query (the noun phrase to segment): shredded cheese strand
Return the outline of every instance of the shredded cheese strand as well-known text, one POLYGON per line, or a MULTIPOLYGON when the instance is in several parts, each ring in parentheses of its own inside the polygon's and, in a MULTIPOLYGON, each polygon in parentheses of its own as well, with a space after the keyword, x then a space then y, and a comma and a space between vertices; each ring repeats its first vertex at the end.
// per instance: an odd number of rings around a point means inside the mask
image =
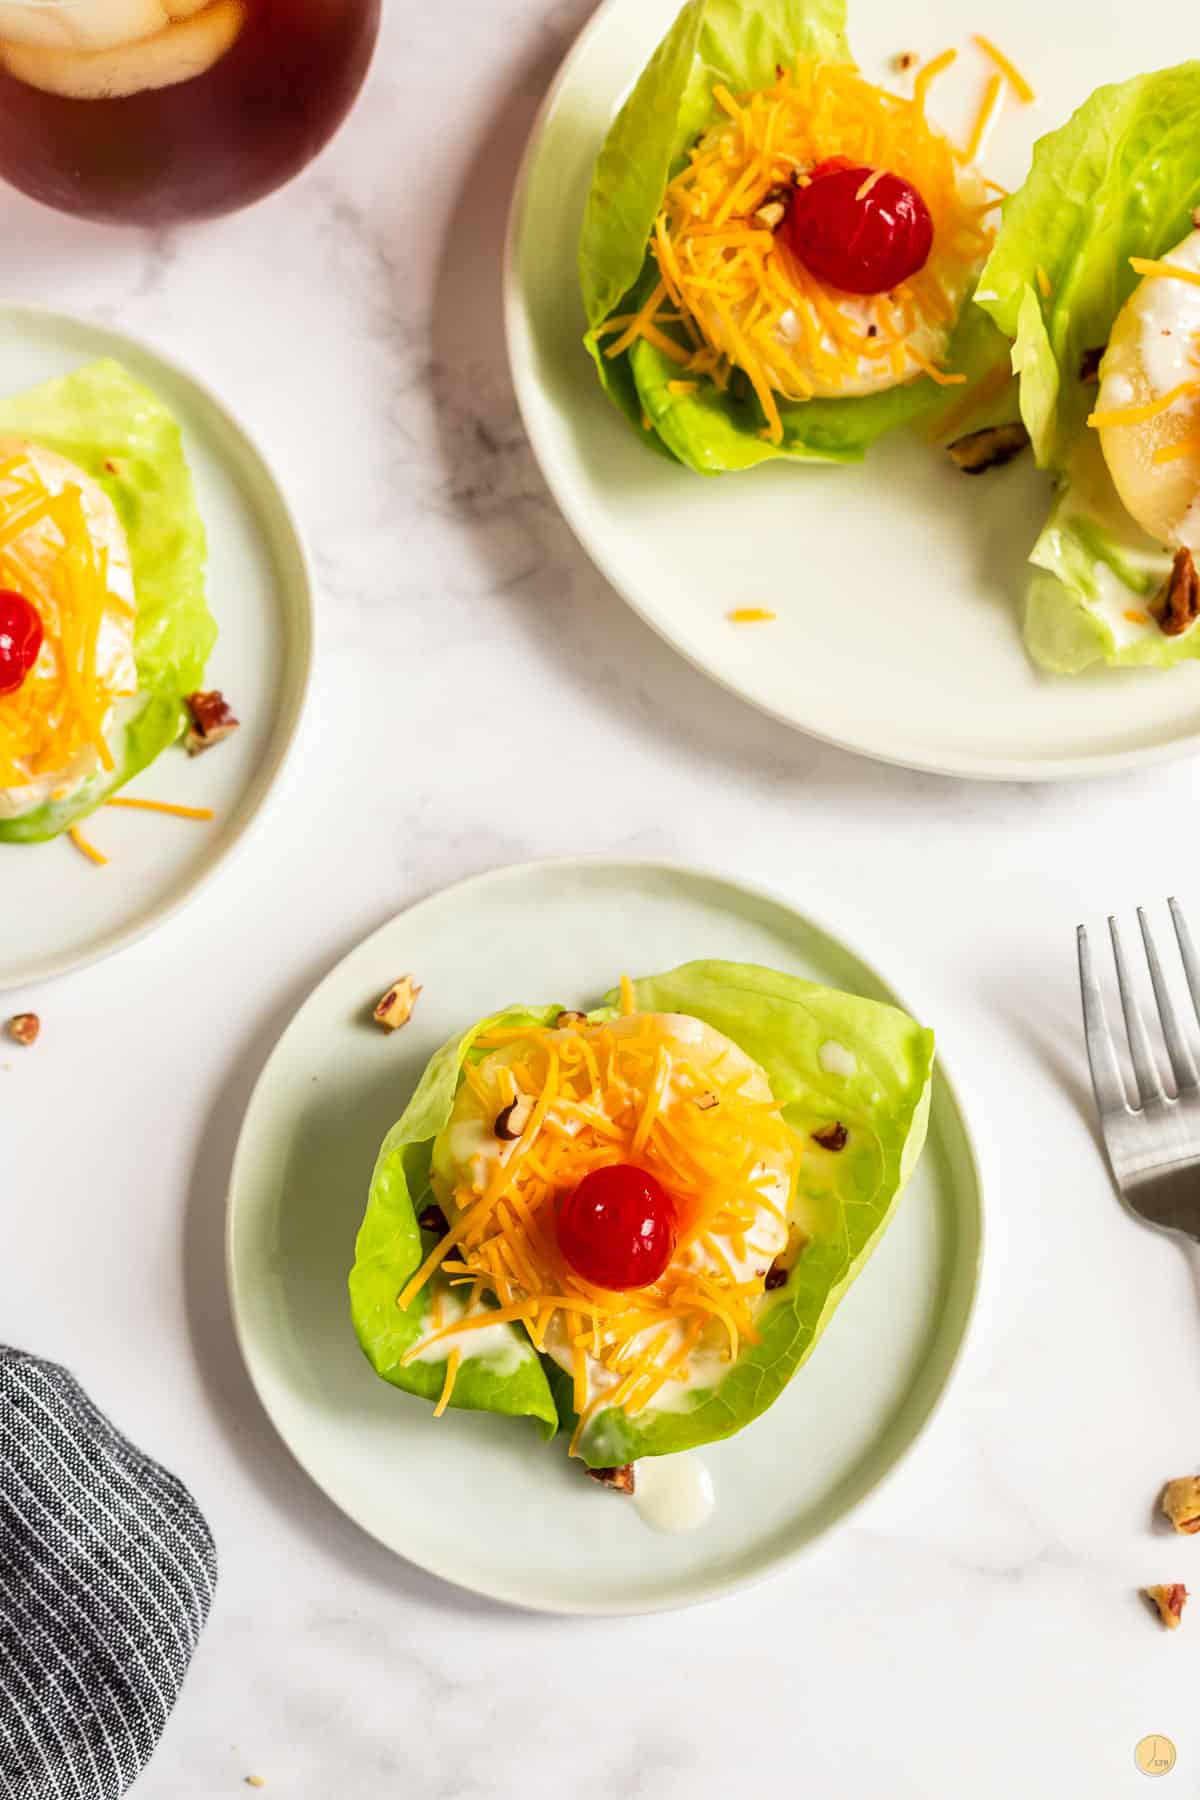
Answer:
POLYGON ((140 798, 121 796, 111 796, 105 804, 110 807, 144 810, 201 822, 210 822, 215 816, 213 809, 192 807, 140 798))
POLYGON ((94 864, 101 866, 106 866, 109 859, 86 839, 78 826, 69 827, 68 835, 71 841, 80 852, 94 864))
POLYGON ((1127 407, 1088 414, 1087 425, 1101 430, 1116 426, 1144 423, 1164 413, 1181 398, 1200 392, 1200 380, 1193 379, 1180 383, 1153 401, 1127 407))
POLYGON ((461 1360, 461 1352, 457 1347, 451 1350, 447 1359, 446 1373, 441 1394, 434 1410, 434 1418, 441 1417, 449 1406, 461 1360))
POLYGON ((972 40, 996 66, 1022 102, 1026 104, 1032 103, 1037 98, 1033 88, 1008 57, 989 39, 981 34, 975 33, 972 40))
POLYGON ((1129 259, 1131 268, 1140 275, 1176 279, 1200 286, 1200 272, 1175 265, 1165 260, 1133 257, 1129 259))
POLYGON ((985 148, 1003 105, 1004 77, 996 73, 988 79, 978 112, 962 154, 964 162, 975 162, 985 148))

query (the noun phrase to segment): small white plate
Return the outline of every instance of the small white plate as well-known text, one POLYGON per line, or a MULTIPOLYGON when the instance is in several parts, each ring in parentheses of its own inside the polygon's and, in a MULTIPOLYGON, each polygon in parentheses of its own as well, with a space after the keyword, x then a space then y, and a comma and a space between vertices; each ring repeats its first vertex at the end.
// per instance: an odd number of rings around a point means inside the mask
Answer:
MULTIPOLYGON (((576 244, 592 167, 612 117, 679 8, 679 0, 606 0, 569 54, 535 125, 514 203, 506 268, 505 299, 511 367, 525 424, 548 485, 585 550, 624 598, 690 661, 755 705, 814 736, 886 761, 958 776, 1037 780, 1092 775, 1200 749, 1200 667, 1051 679, 1039 673, 1024 655, 1020 626, 1026 556, 1046 517, 1051 486, 1027 458, 976 480, 962 476, 943 453, 902 433, 882 441, 858 469, 772 465, 738 476, 700 477, 648 452, 602 394, 580 340, 584 327, 576 270, 576 244), (777 611, 775 622, 736 626, 725 614, 750 605, 777 611)), ((1011 188, 1024 178, 1033 139, 1061 123, 1095 86, 1177 61, 1192 31, 1182 0, 1150 0, 1097 13, 1092 0, 1059 0, 1048 32, 1045 0, 994 0, 967 15, 958 0, 932 0, 909 18, 882 0, 849 0, 850 45, 870 79, 893 83, 887 64, 897 51, 962 46, 957 66, 934 90, 935 109, 956 133, 980 95, 988 65, 969 41, 972 30, 990 33, 1031 79, 1040 97, 1032 107, 1008 101, 986 158, 987 172, 1011 188)))
POLYGON ((198 823, 142 812, 104 808, 83 824, 83 832, 111 861, 102 869, 88 862, 65 836, 42 845, 0 843, 0 991, 64 973, 132 943, 178 909, 215 870, 251 826, 283 764, 301 715, 311 662, 311 576, 299 528, 268 464, 226 407, 191 375, 154 350, 101 324, 27 305, 0 304, 0 394, 25 390, 100 357, 114 357, 154 390, 180 421, 209 541, 208 595, 220 634, 205 680, 226 694, 243 725, 222 746, 194 759, 169 749, 122 793, 215 810, 212 823, 198 823))
POLYGON ((982 1226, 978 1176, 966 1123, 944 1072, 937 1072, 928 1145, 892 1224, 807 1365, 772 1409, 734 1439, 704 1449, 718 1496, 712 1519, 692 1536, 659 1536, 642 1524, 631 1506, 594 1486, 566 1456, 564 1439, 545 1445, 530 1422, 453 1412, 436 1421, 430 1407, 378 1380, 361 1354, 351 1325, 346 1282, 376 1154, 435 1047, 466 1024, 511 1000, 594 1004, 624 970, 637 975, 705 956, 758 962, 892 1002, 887 984, 839 941, 773 897, 714 876, 663 864, 596 859, 519 866, 469 881, 421 903, 380 929, 326 977, 286 1030, 261 1076, 244 1123, 231 1179, 227 1247, 233 1313, 242 1350, 262 1403, 295 1457, 341 1509, 386 1545, 432 1573, 499 1600, 557 1613, 624 1614, 679 1607, 762 1577, 835 1523, 887 1473, 920 1432, 945 1387, 968 1324, 977 1278, 982 1226), (370 1006, 396 977, 411 970, 425 986, 411 1025, 392 1038, 370 1023, 370 1006))

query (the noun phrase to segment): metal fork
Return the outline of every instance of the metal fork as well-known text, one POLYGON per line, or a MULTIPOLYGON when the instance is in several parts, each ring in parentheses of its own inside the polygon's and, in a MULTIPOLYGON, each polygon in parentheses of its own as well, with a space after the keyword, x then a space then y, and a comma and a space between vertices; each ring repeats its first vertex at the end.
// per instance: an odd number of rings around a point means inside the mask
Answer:
MULTIPOLYGON (((1200 1238, 1200 1078, 1188 1043, 1180 1030, 1145 912, 1138 908, 1138 919, 1164 1044, 1174 1080, 1174 1093, 1165 1092, 1158 1065, 1137 1001, 1115 918, 1108 919, 1129 1053, 1136 1081, 1138 1105, 1129 1102, 1095 973, 1086 928, 1078 927, 1078 955, 1087 1051, 1104 1140, 1116 1183, 1127 1204, 1149 1223, 1200 1238)), ((1169 907, 1194 1011, 1200 1024, 1200 963, 1179 902, 1171 897, 1169 907)))

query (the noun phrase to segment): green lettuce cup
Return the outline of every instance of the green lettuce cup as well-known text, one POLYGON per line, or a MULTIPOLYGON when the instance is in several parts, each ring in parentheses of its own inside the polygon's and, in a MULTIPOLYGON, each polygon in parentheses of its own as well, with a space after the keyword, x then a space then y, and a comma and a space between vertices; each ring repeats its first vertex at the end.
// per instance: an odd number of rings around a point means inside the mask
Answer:
POLYGON ((924 1144, 930 1099, 934 1039, 902 1011, 752 965, 699 962, 637 981, 585 1016, 553 1006, 493 1014, 440 1049, 379 1155, 350 1278, 351 1315, 362 1349, 379 1376, 409 1393, 444 1406, 530 1417, 545 1435, 569 1429, 571 1450, 596 1469, 690 1449, 734 1434, 767 1410, 803 1364, 889 1222, 924 1144), (565 1227, 595 1168, 659 1182, 677 1230, 660 1271, 622 1291, 597 1285, 565 1227))
MULTIPOLYGON (((189 721, 185 699, 203 685, 205 666, 217 636, 205 595, 206 539, 178 424, 162 402, 115 361, 104 359, 21 395, 0 399, 0 440, 21 441, 66 459, 111 501, 128 543, 136 605, 132 639, 137 691, 117 706, 105 734, 113 765, 62 783, 62 789, 22 811, 17 787, 6 790, 16 809, 0 811, 0 841, 35 842, 53 838, 80 822, 181 737, 189 721)), ((0 725, 6 702, 0 696, 0 725)))
POLYGON ((966 304, 991 236, 986 217, 995 200, 925 116, 923 82, 912 100, 872 86, 856 71, 847 41, 844 0, 688 0, 621 109, 601 150, 585 211, 578 260, 589 351, 604 389, 649 447, 703 475, 745 470, 772 459, 845 463, 860 461, 876 438, 945 406, 944 383, 960 392, 993 370, 1005 347, 988 319, 966 304), (845 175, 850 185, 839 206, 863 209, 871 233, 886 203, 891 264, 840 272, 815 256, 824 225, 810 222, 807 262, 797 252, 802 214, 817 204, 805 190, 845 175), (901 223, 924 213, 930 236, 906 259, 901 223))
POLYGON ((976 301, 1010 340, 1020 387, 1020 410, 1040 465, 1055 474, 1057 490, 1046 526, 1033 548, 1024 632, 1031 657, 1047 671, 1071 675, 1094 666, 1167 667, 1200 654, 1200 632, 1161 605, 1178 552, 1195 533, 1186 523, 1177 530, 1155 501, 1155 489, 1200 484, 1200 463, 1186 458, 1157 462, 1161 446, 1137 441, 1142 425, 1181 439, 1197 400, 1186 392, 1154 419, 1138 420, 1141 400, 1158 408, 1166 382, 1146 377, 1141 344, 1153 337, 1155 357, 1189 353, 1186 341, 1200 325, 1200 288, 1133 266, 1161 259, 1195 268, 1199 261, 1193 215, 1200 204, 1200 62, 1191 62, 1097 90, 1062 127, 1037 142, 1028 179, 1004 206, 1001 229, 979 282, 976 301))

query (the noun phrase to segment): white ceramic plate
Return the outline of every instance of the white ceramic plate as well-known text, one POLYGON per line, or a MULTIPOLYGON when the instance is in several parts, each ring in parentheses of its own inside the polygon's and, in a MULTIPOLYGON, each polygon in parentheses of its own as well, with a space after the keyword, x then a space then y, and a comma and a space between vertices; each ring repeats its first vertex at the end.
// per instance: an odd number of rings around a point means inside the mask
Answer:
POLYGON ((241 730, 215 750, 193 759, 171 748, 122 792, 216 811, 213 823, 195 823, 147 813, 104 808, 82 827, 87 837, 111 859, 107 868, 93 867, 65 837, 43 845, 0 844, 0 991, 65 972, 124 946, 160 923, 189 898, 245 834, 280 770, 300 718, 311 656, 311 583, 307 559, 296 522, 264 458, 222 404, 190 375, 153 350, 101 324, 24 305, 0 304, 0 393, 18 392, 104 356, 115 357, 157 392, 181 422, 209 540, 209 599, 221 633, 207 671, 207 685, 225 692, 242 722, 241 730))
POLYGON ((981 1244, 980 1190, 968 1130, 945 1075, 937 1075, 928 1147, 892 1224, 807 1365, 769 1413, 732 1440, 705 1449, 718 1500, 709 1524, 689 1537, 652 1534, 629 1505, 594 1487, 566 1457, 563 1439, 545 1446, 530 1423, 454 1411, 435 1421, 430 1407, 378 1380, 359 1351, 349 1317, 346 1281, 376 1153, 434 1049, 463 1025, 514 999, 593 1005, 623 969, 638 975, 702 956, 758 961, 884 1000, 896 999, 883 980, 841 943, 778 900, 732 882, 668 865, 591 859, 516 867, 464 883, 405 912, 364 942, 329 975, 292 1021, 264 1070, 246 1116, 233 1171, 228 1222, 228 1264, 234 1319, 249 1371, 265 1408, 295 1456, 335 1503, 382 1542, 433 1573, 492 1597, 544 1611, 626 1614, 682 1606, 760 1577, 835 1523, 884 1476, 919 1433, 945 1386, 969 1321, 981 1244), (369 1007, 396 976, 412 970, 425 987, 411 1025, 392 1038, 370 1023, 369 1007))
MULTIPOLYGON (((1200 668, 1059 678, 1041 676, 1024 655, 1019 625, 1026 555, 1045 518, 1050 489, 1028 459, 973 481, 905 434, 882 441, 859 469, 774 466, 708 481, 648 453, 602 395, 584 350, 574 253, 592 166, 612 116, 678 9, 678 0, 606 0, 568 57, 535 126, 514 204, 505 277, 510 360, 525 424, 549 486, 584 548, 630 605, 692 662, 761 708, 816 736, 883 760, 960 776, 1036 779, 1089 775, 1200 748, 1200 668), (766 606, 780 615, 773 623, 735 626, 725 613, 738 606, 766 606)), ((909 17, 882 0, 849 0, 851 44, 866 74, 884 83, 895 52, 963 46, 957 67, 935 90, 935 108, 956 131, 979 95, 987 67, 968 35, 978 29, 998 40, 1039 90, 1036 106, 1007 105, 985 163, 990 174, 1010 187, 1022 180, 1033 139, 1061 122, 1096 85, 1179 60, 1190 40, 1188 15, 1178 0, 1096 8, 1092 0, 1058 0, 1049 32, 1044 0, 989 0, 966 12, 958 0, 932 0, 909 17)))

